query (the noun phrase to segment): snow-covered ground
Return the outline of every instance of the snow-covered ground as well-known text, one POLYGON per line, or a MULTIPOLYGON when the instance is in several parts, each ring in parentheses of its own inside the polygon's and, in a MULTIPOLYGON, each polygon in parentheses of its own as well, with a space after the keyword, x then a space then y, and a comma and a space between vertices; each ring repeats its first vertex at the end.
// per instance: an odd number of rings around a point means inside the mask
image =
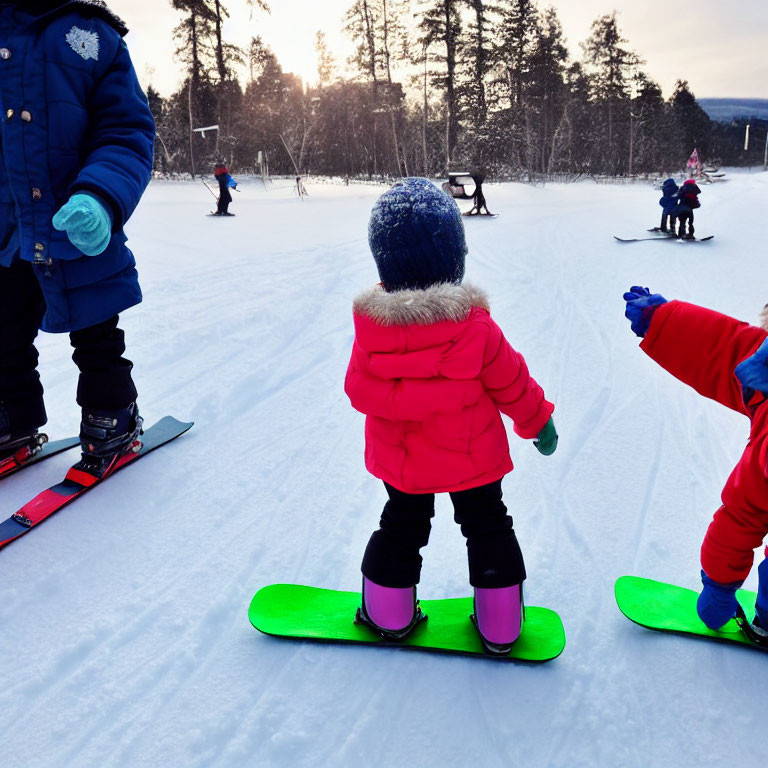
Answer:
MULTIPOLYGON (((696 232, 717 235, 708 245, 661 242, 617 244, 610 235, 638 236, 659 220, 658 192, 646 186, 487 186, 487 199, 498 220, 467 220, 468 278, 488 290, 494 316, 555 404, 560 447, 549 459, 510 432, 515 469, 503 485, 527 561, 527 602, 555 608, 563 618, 569 644, 561 658, 540 667, 395 650, 289 642, 262 636, 248 624, 247 607, 255 590, 272 581, 357 589, 361 556, 386 494, 363 467, 363 417, 350 407, 342 386, 352 337, 351 302, 356 293, 378 279, 367 246, 367 215, 382 187, 313 185, 302 202, 286 187, 265 193, 259 182, 243 183, 227 220, 205 217, 213 200, 201 184, 154 182, 128 228, 146 301, 123 319, 147 424, 168 413, 197 422, 192 432, 108 482, 0 553, 0 764, 3 768, 148 766, 292 768, 296 766, 477 766, 496 768, 758 765, 763 763, 767 658, 759 652, 647 631, 628 622, 614 606, 613 580, 626 572, 696 587, 700 541, 719 500, 719 492, 747 437, 747 421, 685 388, 644 356, 623 315, 622 291, 639 282, 668 297, 693 301, 753 322, 768 299, 768 174, 744 173, 703 189, 696 232)), ((419 591, 434 598, 468 594, 464 542, 442 497, 419 591)), ((66 337, 45 336, 40 342, 52 437, 77 431, 76 374, 66 337)), ((42 488, 61 479, 71 453, 2 482, 3 518, 42 488)))

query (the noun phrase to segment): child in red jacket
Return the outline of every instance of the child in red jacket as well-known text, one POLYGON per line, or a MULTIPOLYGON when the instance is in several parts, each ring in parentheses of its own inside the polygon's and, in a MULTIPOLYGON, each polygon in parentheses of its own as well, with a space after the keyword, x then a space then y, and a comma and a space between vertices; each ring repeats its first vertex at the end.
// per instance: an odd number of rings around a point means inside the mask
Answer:
MULTIPOLYGON (((755 548, 759 547, 768 532, 768 343, 768 331, 704 308, 678 301, 667 302, 660 294, 650 294, 647 288, 633 286, 624 296, 627 316, 636 335, 643 338, 641 349, 664 368, 703 395, 747 416, 751 423, 749 441, 739 462, 730 475, 722 492, 722 505, 716 512, 702 544, 701 557, 703 587, 697 605, 700 618, 710 629, 718 629, 741 612, 735 593, 751 570, 755 548)), ((752 640, 768 641, 768 563, 767 559, 758 567, 759 583, 755 620, 741 624, 752 640)))
POLYGON ((366 415, 366 466, 373 475, 383 480, 389 497, 377 531, 372 534, 363 559, 363 600, 357 617, 387 639, 403 639, 423 617, 415 600, 421 565, 420 548, 427 544, 434 510, 434 493, 450 492, 456 520, 467 540, 470 580, 475 590, 475 625, 488 652, 506 654, 521 631, 524 564, 511 519, 502 500, 501 479, 513 468, 500 412, 512 417, 516 434, 524 438, 538 438, 534 444, 544 456, 554 452, 558 439, 551 416, 554 407, 528 372, 524 359, 510 346, 491 317, 484 293, 462 283, 466 250, 462 220, 455 203, 426 179, 405 179, 383 194, 374 207, 369 226, 369 241, 382 284, 362 294, 354 303, 355 340, 344 387, 354 407, 366 415))

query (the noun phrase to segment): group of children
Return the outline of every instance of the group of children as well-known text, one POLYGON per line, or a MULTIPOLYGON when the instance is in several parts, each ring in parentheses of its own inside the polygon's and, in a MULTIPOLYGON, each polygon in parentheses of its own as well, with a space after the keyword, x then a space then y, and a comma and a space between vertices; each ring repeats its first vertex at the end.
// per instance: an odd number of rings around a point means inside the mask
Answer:
MULTIPOLYGON (((455 202, 426 179, 410 178, 397 183, 376 201, 369 224, 369 242, 381 282, 354 302, 355 338, 344 387, 354 407, 365 414, 365 466, 384 483, 388 500, 363 556, 360 620, 388 639, 403 639, 423 620, 416 594, 422 560, 420 550, 428 543, 436 493, 450 493, 455 519, 467 541, 469 581, 474 589, 474 622, 487 652, 504 655, 522 632, 524 559, 502 496, 501 482, 513 466, 501 413, 512 419, 517 436, 530 440, 542 456, 552 455, 559 442, 552 415, 554 408, 490 314, 489 301, 481 290, 463 282, 467 249, 462 220, 455 202)), ((80 375, 76 400, 82 409, 81 435, 83 470, 99 476, 121 455, 141 445, 141 419, 118 314, 142 300, 135 265, 122 230, 148 183, 152 167, 153 122, 122 39, 126 27, 98 0, 42 0, 0 3, 0 460, 23 462, 41 448, 46 417, 34 343, 38 330, 69 333, 80 375)), ((751 421, 751 441, 727 484, 702 548, 701 618, 709 627, 720 627, 739 610, 734 593, 751 569, 753 551, 768 531, 768 331, 633 286, 625 296, 627 314, 646 354, 700 392, 746 415, 751 421)), ((680 236, 692 236, 698 186, 688 180, 680 190, 668 179, 663 228, 680 221, 680 236)), ((768 626, 768 561, 759 567, 760 588, 751 632, 764 640, 768 626)), ((222 192, 221 213, 225 213, 231 178, 223 165, 216 169, 222 192)))
POLYGON ((680 188, 672 178, 667 178, 662 186, 662 196, 658 202, 663 210, 660 227, 658 231, 670 234, 682 239, 694 239, 694 210, 701 206, 697 196, 702 193, 694 179, 687 179, 680 188))

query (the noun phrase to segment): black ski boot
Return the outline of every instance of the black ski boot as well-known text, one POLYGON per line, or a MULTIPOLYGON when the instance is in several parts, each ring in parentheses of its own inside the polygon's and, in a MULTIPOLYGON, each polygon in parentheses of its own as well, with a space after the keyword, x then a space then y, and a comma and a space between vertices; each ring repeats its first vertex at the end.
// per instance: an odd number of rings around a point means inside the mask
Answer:
POLYGON ((39 452, 48 440, 47 435, 38 432, 34 429, 22 434, 14 434, 11 428, 9 415, 4 405, 0 402, 0 463, 12 459, 19 464, 23 463, 39 452))
POLYGON ((139 437, 142 433, 143 420, 139 414, 136 403, 131 403, 126 409, 109 411, 83 408, 80 435, 82 459, 76 466, 81 470, 101 478, 121 456, 131 452, 138 452, 142 446, 139 437))

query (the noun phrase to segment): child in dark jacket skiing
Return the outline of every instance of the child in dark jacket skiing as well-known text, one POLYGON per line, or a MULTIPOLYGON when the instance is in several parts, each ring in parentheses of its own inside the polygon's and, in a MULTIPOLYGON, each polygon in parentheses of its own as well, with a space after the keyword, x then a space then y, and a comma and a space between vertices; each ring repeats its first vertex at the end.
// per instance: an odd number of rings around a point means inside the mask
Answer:
POLYGON ((0 101, 3 113, 0 128, 0 459, 23 462, 37 451, 46 438, 37 431, 47 422, 34 342, 39 330, 69 333, 80 374, 76 399, 82 409, 81 436, 84 463, 98 475, 119 455, 137 447, 141 427, 131 362, 124 358, 124 334, 118 327, 118 314, 141 301, 137 271, 123 231, 151 176, 154 130, 152 117, 135 75, 125 43, 126 26, 98 0, 30 0, 26 2, 0 2, 0 101))
MULTIPOLYGON (((719 629, 741 610, 734 594, 751 571, 755 548, 759 547, 768 532, 768 337, 768 331, 701 307, 678 301, 670 301, 639 286, 633 286, 624 296, 627 316, 636 335, 642 338, 641 349, 670 373, 702 394, 748 417, 751 425, 748 445, 722 490, 722 503, 708 529, 701 548, 701 575, 703 586, 697 605, 700 618, 710 629, 719 629)), ((754 621, 750 623, 742 616, 744 629, 753 640, 768 643, 768 559, 758 567, 759 587, 754 621)))
POLYGON ((373 475, 383 480, 389 499, 384 508, 379 529, 372 534, 362 562, 363 594, 359 618, 387 639, 402 639, 423 619, 415 597, 422 559, 418 551, 427 544, 434 510, 434 493, 449 492, 454 506, 454 517, 467 541, 470 582, 475 589, 475 622, 486 651, 507 654, 522 629, 522 583, 526 575, 522 554, 502 498, 501 479, 513 468, 501 412, 513 419, 515 432, 524 439, 538 438, 534 444, 544 456, 554 452, 558 439, 551 416, 554 408, 529 373, 523 357, 511 347, 491 317, 484 293, 463 283, 466 248, 462 219, 455 203, 426 179, 405 179, 383 194, 374 206, 369 225, 369 241, 382 283, 358 297, 354 304, 355 340, 344 387, 355 409, 366 414, 366 466, 373 475))
POLYGON ((659 231, 664 232, 671 232, 674 236, 675 230, 676 209, 678 202, 677 194, 679 189, 673 178, 667 178, 662 186, 663 195, 658 202, 663 209, 659 231))
POLYGON ((701 206, 697 196, 702 193, 694 179, 688 179, 681 187, 678 194, 678 204, 674 211, 679 223, 679 229, 677 233, 678 238, 687 239, 694 239, 694 216, 693 211, 701 206))
POLYGON ((219 186, 219 194, 216 215, 223 216, 230 216, 235 215, 228 212, 228 208, 232 200, 230 189, 237 189, 237 184, 231 176, 227 167, 224 163, 217 163, 215 167, 214 174, 219 186))

